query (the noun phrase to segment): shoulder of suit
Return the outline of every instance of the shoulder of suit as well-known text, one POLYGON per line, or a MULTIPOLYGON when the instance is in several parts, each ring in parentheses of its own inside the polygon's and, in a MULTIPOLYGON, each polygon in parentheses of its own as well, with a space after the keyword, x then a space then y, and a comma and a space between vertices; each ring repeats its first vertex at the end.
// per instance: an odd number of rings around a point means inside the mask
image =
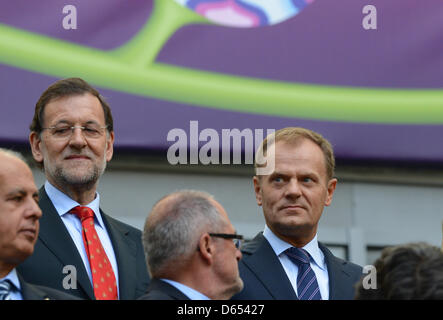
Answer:
POLYGON ((263 245, 263 242, 266 241, 265 237, 264 237, 262 232, 260 232, 251 240, 245 241, 241 248, 242 254, 250 255, 257 251, 260 246, 263 245))
POLYGON ((26 291, 22 293, 25 300, 79 300, 81 299, 72 295, 49 287, 38 285, 32 284, 22 281, 21 280, 22 290, 26 291))
MULTIPOLYGON (((357 276, 362 274, 362 267, 356 264, 337 257, 333 255, 331 251, 323 244, 319 241, 319 246, 324 254, 327 261, 341 265, 344 271, 350 274, 353 274, 357 276)), ((254 254, 259 248, 268 243, 262 232, 260 232, 251 240, 245 242, 241 249, 243 255, 246 256, 254 254)))
MULTIPOLYGON (((100 208, 100 212, 102 216, 103 217, 116 226, 120 228, 125 229, 131 232, 135 232, 136 234, 141 232, 140 230, 130 225, 116 219, 107 214, 100 208)), ((40 201, 50 201, 43 184, 43 186, 39 189, 39 193, 40 201)))
POLYGON ((105 213, 101 209, 101 215, 107 219, 109 223, 111 223, 115 226, 120 227, 118 228, 123 229, 135 234, 140 235, 141 235, 141 230, 128 224, 116 219, 105 213))
POLYGON ((138 300, 172 300, 172 297, 168 294, 160 290, 156 289, 157 290, 152 290, 148 292, 142 296, 137 299, 138 300))
POLYGON ((51 288, 43 286, 36 286, 38 285, 34 286, 41 291, 44 292, 45 296, 44 300, 81 300, 81 299, 77 297, 67 293, 51 288))
POLYGON ((326 260, 333 261, 341 265, 347 270, 348 270, 352 273, 361 274, 363 269, 362 266, 356 264, 346 260, 340 258, 334 255, 333 254, 323 243, 319 242, 319 246, 323 253, 324 253, 326 260))

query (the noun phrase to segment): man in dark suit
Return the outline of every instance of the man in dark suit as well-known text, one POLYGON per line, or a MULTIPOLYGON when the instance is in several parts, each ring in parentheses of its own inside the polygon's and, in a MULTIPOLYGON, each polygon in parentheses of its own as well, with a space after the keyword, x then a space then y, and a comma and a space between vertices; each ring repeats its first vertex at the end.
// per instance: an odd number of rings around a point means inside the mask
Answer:
POLYGON ((99 180, 113 154, 114 131, 111 111, 107 103, 97 91, 84 81, 78 78, 71 78, 55 82, 41 96, 36 105, 34 117, 31 124, 30 142, 33 156, 43 169, 47 180, 39 193, 39 204, 44 214, 40 223, 41 230, 35 249, 34 255, 18 268, 25 280, 30 282, 56 288, 85 299, 135 299, 145 292, 149 281, 141 240, 141 231, 114 219, 104 213, 100 208, 100 196, 96 191, 99 180))
POLYGON ((362 275, 362 267, 335 257, 326 247, 317 241, 317 227, 324 208, 331 204, 337 181, 334 177, 335 161, 331 144, 319 134, 303 128, 284 128, 267 137, 258 150, 256 160, 256 175, 253 180, 257 204, 262 207, 266 223, 264 232, 259 234, 242 248, 243 258, 239 264, 240 274, 244 282, 244 289, 233 299, 299 299, 303 300, 354 299, 354 285, 362 275))
POLYGON ((38 194, 31 171, 20 154, 0 148, 0 300, 40 300, 59 299, 66 300, 75 299, 74 297, 54 289, 30 284, 25 281, 16 270, 17 266, 33 253, 39 230, 39 219, 43 215, 38 205, 38 194))
POLYGON ((238 261, 242 258, 238 245, 243 236, 237 235, 223 207, 208 194, 200 191, 185 190, 173 193, 161 199, 153 208, 146 221, 143 236, 143 243, 152 280, 145 295, 139 299, 146 300, 204 300, 211 299, 224 300, 230 298, 242 289, 243 284, 238 271, 238 261))

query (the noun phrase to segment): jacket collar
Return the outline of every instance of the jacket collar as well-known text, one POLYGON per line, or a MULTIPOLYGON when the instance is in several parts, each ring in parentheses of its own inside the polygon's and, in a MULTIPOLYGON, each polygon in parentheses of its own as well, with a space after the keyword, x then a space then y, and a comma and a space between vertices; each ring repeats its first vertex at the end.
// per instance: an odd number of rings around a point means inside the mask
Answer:
MULTIPOLYGON (((274 299, 282 300, 297 299, 296 295, 284 270, 273 249, 261 232, 254 239, 242 246, 243 258, 240 262, 244 263, 260 280, 274 299)), ((334 256, 320 241, 318 244, 321 251, 323 252, 328 271, 329 281, 329 299, 347 299, 346 292, 351 276, 347 269, 347 262, 334 256)))

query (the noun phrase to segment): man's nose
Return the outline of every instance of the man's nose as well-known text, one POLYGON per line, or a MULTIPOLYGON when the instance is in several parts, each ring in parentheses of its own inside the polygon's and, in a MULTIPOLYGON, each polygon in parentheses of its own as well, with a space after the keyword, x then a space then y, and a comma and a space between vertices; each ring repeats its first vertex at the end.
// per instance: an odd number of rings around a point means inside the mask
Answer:
POLYGON ((287 185, 286 187, 285 194, 286 197, 293 197, 298 198, 301 194, 301 187, 299 181, 296 179, 291 179, 287 185))
POLYGON ((236 257, 238 262, 239 261, 242 259, 242 254, 239 248, 237 248, 236 257))
POLYGON ((30 217, 32 217, 36 219, 40 219, 42 216, 42 211, 39 206, 37 202, 33 199, 35 198, 30 197, 27 201, 26 215, 30 217))
POLYGON ((83 148, 87 143, 85 138, 83 132, 82 128, 78 127, 75 127, 72 132, 69 142, 69 144, 71 147, 78 148, 83 148))

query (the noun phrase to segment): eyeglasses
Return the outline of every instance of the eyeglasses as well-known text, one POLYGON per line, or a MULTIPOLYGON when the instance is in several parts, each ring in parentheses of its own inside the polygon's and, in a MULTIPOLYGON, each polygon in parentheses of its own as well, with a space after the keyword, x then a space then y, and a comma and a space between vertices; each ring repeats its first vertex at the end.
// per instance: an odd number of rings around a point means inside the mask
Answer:
POLYGON ((63 124, 64 125, 50 126, 52 127, 42 128, 49 130, 50 134, 56 139, 65 140, 70 139, 75 129, 78 128, 82 130, 82 133, 85 138, 95 139, 99 138, 103 136, 104 130, 109 126, 100 126, 96 124, 88 124, 84 126, 74 126, 63 124))
POLYGON ((233 241, 236 248, 239 249, 241 248, 242 242, 244 238, 242 235, 234 234, 215 233, 209 233, 209 235, 213 237, 217 237, 226 239, 230 239, 233 241))

